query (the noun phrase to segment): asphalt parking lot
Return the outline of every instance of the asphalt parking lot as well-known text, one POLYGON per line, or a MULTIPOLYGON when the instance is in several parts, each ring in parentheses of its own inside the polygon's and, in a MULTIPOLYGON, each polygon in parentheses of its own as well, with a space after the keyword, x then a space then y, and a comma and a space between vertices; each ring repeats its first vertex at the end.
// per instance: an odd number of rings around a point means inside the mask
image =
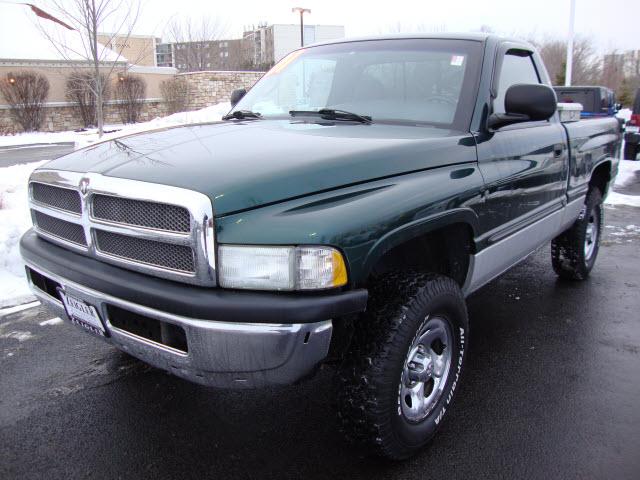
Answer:
POLYGON ((48 143, 0 147, 0 168, 15 165, 34 162, 44 160, 53 159, 69 153, 73 151, 75 146, 73 142, 48 143))
POLYGON ((640 479, 640 209, 620 206, 607 209, 605 236, 598 261, 590 279, 582 283, 559 282, 551 270, 548 246, 470 298, 471 344, 464 379, 457 400, 435 441, 418 456, 404 463, 391 464, 372 459, 344 442, 338 433, 331 400, 331 369, 326 369, 301 385, 270 390, 227 392, 196 386, 138 362, 69 325, 56 320, 41 306, 0 317, 0 479, 26 478, 306 478, 453 478, 640 479))

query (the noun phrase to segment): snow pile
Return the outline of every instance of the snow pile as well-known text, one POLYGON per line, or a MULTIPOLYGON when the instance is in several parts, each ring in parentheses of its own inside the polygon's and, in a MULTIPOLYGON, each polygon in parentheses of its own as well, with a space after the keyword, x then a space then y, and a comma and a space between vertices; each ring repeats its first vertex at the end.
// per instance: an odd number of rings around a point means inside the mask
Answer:
POLYGON ((626 120, 624 121, 629 121, 631 117, 632 111, 632 110, 628 108, 624 108, 617 112, 616 117, 619 118, 626 120))
MULTIPOLYGON (((146 122, 128 125, 121 127, 114 126, 111 128, 119 130, 104 135, 100 141, 110 140, 122 136, 175 126, 213 122, 220 121, 222 116, 226 114, 231 108, 230 102, 222 102, 196 111, 180 112, 164 117, 158 117, 150 121, 146 122)), ((76 143, 76 147, 85 146, 98 140, 96 133, 91 139, 86 136, 80 137, 76 143)), ((110 130, 109 126, 104 130, 110 130)))
POLYGON ((229 102, 223 102, 196 111, 180 112, 164 117, 155 119, 148 122, 127 127, 128 130, 137 130, 136 126, 144 126, 146 130, 153 128, 161 128, 170 126, 211 122, 220 121, 222 116, 229 112, 231 106, 229 102))
POLYGON ((97 129, 93 128, 82 132, 67 131, 50 133, 44 132, 36 132, 24 133, 11 136, 0 136, 0 147, 25 145, 37 143, 42 144, 68 142, 73 142, 77 148, 85 147, 100 140, 109 140, 126 135, 174 126, 220 121, 222 116, 231 109, 230 102, 223 102, 195 111, 177 113, 164 117, 159 117, 147 122, 125 125, 105 125, 104 130, 113 132, 105 134, 102 139, 98 139, 97 129))
MULTIPOLYGON (((625 187, 635 182, 637 182, 640 177, 640 162, 627 160, 621 160, 619 164, 618 174, 615 181, 615 187, 625 187)), ((628 195, 616 192, 611 189, 605 200, 605 204, 612 205, 626 205, 640 207, 640 196, 634 195, 628 195)))
POLYGON ((616 178, 615 185, 619 187, 625 187, 630 185, 633 183, 638 181, 638 177, 640 177, 640 162, 627 160, 621 160, 619 164, 618 170, 618 174, 616 178))
POLYGON ((31 295, 25 280, 25 272, 18 248, 19 237, 32 225, 27 204, 27 181, 32 170, 46 162, 38 162, 2 168, 0 176, 0 307, 4 304, 7 299, 14 299, 10 304, 20 303, 31 295))
POLYGON ((619 193, 614 191, 610 191, 605 201, 605 204, 610 205, 625 205, 637 207, 640 207, 640 196, 627 195, 619 193))

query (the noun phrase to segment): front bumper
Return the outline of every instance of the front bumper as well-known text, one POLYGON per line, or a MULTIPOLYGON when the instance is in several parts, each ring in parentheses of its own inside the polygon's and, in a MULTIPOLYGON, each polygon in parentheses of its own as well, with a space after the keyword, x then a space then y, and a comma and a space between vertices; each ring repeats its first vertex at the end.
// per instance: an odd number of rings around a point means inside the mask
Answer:
MULTIPOLYGON (((33 293, 63 319, 67 315, 57 293, 57 288, 94 306, 104 323, 107 334, 105 341, 154 366, 196 383, 223 388, 243 388, 290 384, 310 374, 327 355, 332 337, 332 315, 319 319, 312 314, 298 311, 293 296, 247 292, 224 292, 179 284, 170 281, 153 278, 99 262, 59 247, 39 238, 30 230, 21 241, 21 249, 33 293), (180 293, 193 293, 185 300, 190 300, 180 314, 162 307, 162 301, 153 305, 154 295, 165 295, 164 305, 180 293), (132 318, 133 329, 123 325, 117 314, 132 318), (216 300, 222 292, 228 294, 220 304, 223 308, 215 309, 216 300), (266 305, 262 316, 256 316, 256 307, 260 304, 266 305), (175 343, 176 330, 185 340, 175 343), (231 322, 229 317, 233 311, 237 316, 231 322), (117 294, 123 288, 127 298, 117 294), (213 320, 218 315, 225 320, 213 320), (141 333, 155 331, 157 335, 141 333), (207 315, 197 315, 204 310, 207 315), (147 325, 140 329, 140 323, 147 325)), ((342 300, 333 303, 333 310, 327 309, 326 296, 300 296, 300 308, 312 307, 315 300, 321 313, 345 314, 363 310, 366 305, 366 290, 333 295, 342 300), (348 294, 347 299, 338 296, 348 294)), ((170 303, 172 310, 180 308, 180 304, 170 303)))

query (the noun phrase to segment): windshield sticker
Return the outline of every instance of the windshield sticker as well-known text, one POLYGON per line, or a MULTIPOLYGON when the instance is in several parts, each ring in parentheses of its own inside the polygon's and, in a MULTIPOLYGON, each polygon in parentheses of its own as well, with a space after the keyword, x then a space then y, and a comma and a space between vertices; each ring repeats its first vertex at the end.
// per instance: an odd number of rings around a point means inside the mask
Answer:
POLYGON ((453 55, 451 59, 450 65, 453 66, 462 66, 464 61, 464 56, 460 55, 453 55))

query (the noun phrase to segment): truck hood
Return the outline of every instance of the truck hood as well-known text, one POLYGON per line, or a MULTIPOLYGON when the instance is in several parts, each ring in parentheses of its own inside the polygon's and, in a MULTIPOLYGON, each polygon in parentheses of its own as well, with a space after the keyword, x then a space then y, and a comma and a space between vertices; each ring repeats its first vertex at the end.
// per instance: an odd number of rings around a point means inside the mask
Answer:
POLYGON ((475 160, 475 147, 472 137, 467 133, 431 127, 376 124, 367 125, 336 122, 324 124, 285 120, 260 120, 184 126, 133 135, 97 144, 52 161, 45 168, 82 172, 96 172, 104 175, 169 185, 195 190, 209 196, 213 202, 215 214, 219 216, 317 192, 423 169, 475 160))

